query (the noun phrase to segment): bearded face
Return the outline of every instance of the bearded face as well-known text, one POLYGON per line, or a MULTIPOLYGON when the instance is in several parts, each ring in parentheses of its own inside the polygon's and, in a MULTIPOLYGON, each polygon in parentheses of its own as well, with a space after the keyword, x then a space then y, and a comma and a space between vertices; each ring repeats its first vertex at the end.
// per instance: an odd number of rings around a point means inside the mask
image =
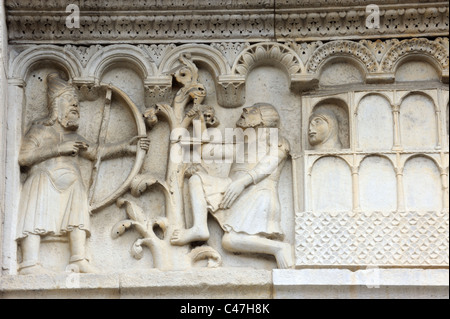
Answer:
POLYGON ((58 107, 58 121, 63 128, 74 131, 78 129, 79 125, 79 120, 80 116, 79 109, 79 102, 77 96, 69 93, 65 93, 58 98, 56 102, 58 107))
POLYGON ((263 124, 263 121, 262 116, 260 110, 256 107, 246 107, 248 108, 244 108, 242 113, 240 119, 237 121, 236 126, 243 129, 250 128, 255 128, 263 124))

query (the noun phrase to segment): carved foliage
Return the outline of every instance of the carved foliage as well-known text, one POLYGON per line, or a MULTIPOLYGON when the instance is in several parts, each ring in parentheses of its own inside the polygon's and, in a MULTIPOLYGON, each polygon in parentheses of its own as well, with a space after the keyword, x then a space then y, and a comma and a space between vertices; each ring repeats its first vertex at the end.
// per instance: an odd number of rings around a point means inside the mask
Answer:
POLYGON ((381 63, 381 67, 382 71, 387 72, 393 72, 396 66, 398 61, 403 57, 408 54, 424 54, 433 57, 439 64, 442 70, 448 70, 449 66, 449 60, 448 49, 447 49, 437 41, 431 41, 427 39, 419 38, 413 39, 405 40, 393 46, 386 54, 381 63))
POLYGON ((287 46, 275 43, 263 44, 265 43, 251 46, 240 55, 233 68, 234 73, 246 76, 250 70, 257 65, 266 62, 272 63, 277 62, 283 66, 290 75, 301 73, 303 64, 295 52, 287 46))
POLYGON ((359 43, 355 42, 347 41, 334 41, 326 44, 318 48, 312 55, 307 65, 307 73, 314 73, 318 71, 323 64, 329 57, 334 56, 348 56, 356 59, 365 66, 368 72, 376 72, 378 67, 377 61, 370 50, 364 46, 359 43))

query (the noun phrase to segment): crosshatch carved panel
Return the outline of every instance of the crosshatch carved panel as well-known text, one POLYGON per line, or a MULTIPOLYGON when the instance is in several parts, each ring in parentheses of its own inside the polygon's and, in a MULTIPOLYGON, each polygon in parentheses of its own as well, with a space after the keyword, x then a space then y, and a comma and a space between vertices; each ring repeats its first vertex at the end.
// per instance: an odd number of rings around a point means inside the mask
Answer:
POLYGON ((419 266, 423 267, 448 266, 449 262, 449 219, 448 212, 432 211, 407 211, 403 212, 391 211, 378 212, 374 211, 357 213, 347 212, 305 212, 296 214, 296 265, 301 266, 356 266, 360 267, 369 266, 419 266))

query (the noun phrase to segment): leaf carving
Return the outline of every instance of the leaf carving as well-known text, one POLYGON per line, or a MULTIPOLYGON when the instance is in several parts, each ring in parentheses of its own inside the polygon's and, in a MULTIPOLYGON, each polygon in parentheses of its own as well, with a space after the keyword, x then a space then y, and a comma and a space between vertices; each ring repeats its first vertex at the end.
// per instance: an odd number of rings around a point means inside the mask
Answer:
POLYGON ((138 260, 142 259, 143 255, 142 239, 141 241, 141 239, 137 239, 132 246, 130 253, 131 253, 132 257, 138 260))
POLYGON ((133 221, 129 220, 122 220, 114 225, 111 231, 111 235, 113 239, 115 239, 122 235, 125 231, 133 225, 133 221))
POLYGON ((124 205, 125 204, 126 205, 125 209, 129 218, 143 225, 145 225, 147 220, 142 208, 133 202, 128 201, 128 200, 121 199, 117 201, 117 205, 120 207, 124 205))

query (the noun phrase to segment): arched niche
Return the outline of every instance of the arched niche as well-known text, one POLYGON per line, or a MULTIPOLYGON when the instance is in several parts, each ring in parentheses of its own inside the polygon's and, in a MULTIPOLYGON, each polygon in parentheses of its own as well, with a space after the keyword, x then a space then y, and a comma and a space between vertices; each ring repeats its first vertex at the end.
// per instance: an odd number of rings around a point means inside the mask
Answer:
POLYGON ((342 159, 337 157, 327 156, 319 159, 315 162, 312 168, 311 175, 312 199, 312 207, 314 212, 333 212, 352 211, 352 181, 350 168, 346 162, 342 159))
POLYGON ((319 84, 322 86, 335 86, 340 85, 351 84, 364 83, 365 79, 364 71, 355 63, 353 63, 347 59, 341 59, 333 59, 325 64, 321 69, 319 80, 319 84))
POLYGON ((447 147, 449 144, 449 104, 447 101, 446 112, 446 127, 447 143, 447 147))
POLYGON ((91 57, 85 69, 90 74, 85 74, 85 76, 92 76, 97 79, 101 79, 105 73, 109 71, 111 67, 126 66, 138 73, 143 80, 158 73, 155 65, 151 60, 140 48, 131 45, 119 44, 108 46, 97 52, 91 57))
POLYGON ((404 171, 404 186, 406 209, 410 211, 440 211, 442 208, 442 189, 439 169, 433 160, 424 156, 411 157, 405 164, 404 171))
POLYGON ((395 211, 397 206, 397 193, 396 176, 393 165, 390 160, 384 157, 374 155, 367 157, 361 162, 359 172, 359 183, 360 201, 361 209, 364 211, 395 211))
POLYGON ((360 101, 357 110, 357 126, 358 148, 364 150, 389 150, 392 148, 394 141, 394 127, 392 111, 390 101, 384 96, 376 94, 365 95, 360 101))
POLYGON ((405 150, 418 149, 434 149, 437 145, 437 121, 435 111, 436 109, 433 100, 425 94, 412 92, 412 93, 407 95, 402 101, 400 107, 400 128, 402 144, 405 150))
POLYGON ((65 74, 71 79, 75 78, 80 76, 82 71, 82 65, 74 55, 61 47, 52 45, 44 45, 40 46, 35 46, 25 50, 18 55, 13 61, 9 69, 9 78, 16 78, 25 80, 30 71, 37 68, 41 65, 46 63, 50 65, 56 65, 65 74))
MULTIPOLYGON (((338 135, 340 142, 342 145, 342 149, 346 149, 350 148, 350 135, 349 114, 349 110, 348 106, 345 101, 337 98, 326 98, 315 105, 310 115, 315 112, 318 112, 323 109, 332 112, 335 116, 338 122, 339 128, 338 135)), ((310 149, 314 148, 309 144, 310 149)), ((308 132, 308 128, 306 128, 306 132, 308 132)))
POLYGON ((440 76, 434 65, 431 64, 427 61, 416 58, 409 60, 405 61, 400 65, 396 68, 395 78, 397 82, 425 81, 440 81, 440 76))

